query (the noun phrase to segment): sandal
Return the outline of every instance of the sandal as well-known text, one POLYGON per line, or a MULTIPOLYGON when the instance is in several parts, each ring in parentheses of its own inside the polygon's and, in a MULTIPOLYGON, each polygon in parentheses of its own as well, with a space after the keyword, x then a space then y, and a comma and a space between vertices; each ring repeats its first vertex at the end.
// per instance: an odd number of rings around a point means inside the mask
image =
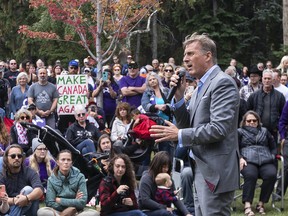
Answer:
POLYGON ((255 216, 254 212, 252 211, 251 206, 244 208, 244 215, 247 216, 255 216))
POLYGON ((260 205, 257 205, 256 208, 257 212, 262 215, 263 215, 267 214, 265 212, 264 206, 260 205))

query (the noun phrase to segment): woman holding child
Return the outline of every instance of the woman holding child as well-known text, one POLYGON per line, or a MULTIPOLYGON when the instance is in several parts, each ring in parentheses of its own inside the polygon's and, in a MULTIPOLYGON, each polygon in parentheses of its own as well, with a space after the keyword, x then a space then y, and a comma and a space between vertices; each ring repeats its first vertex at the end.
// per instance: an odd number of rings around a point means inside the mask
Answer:
MULTIPOLYGON (((161 204, 157 202, 156 193, 157 189, 156 178, 159 173, 165 173, 170 174, 172 169, 172 163, 170 157, 167 152, 161 151, 156 154, 152 160, 149 167, 148 171, 144 172, 144 173, 140 181, 139 190, 139 207, 143 210, 146 215, 151 216, 169 216, 173 215, 173 210, 171 207, 161 204)), ((182 202, 178 199, 174 199, 173 202, 180 214, 181 215, 192 216, 188 211, 182 202)), ((175 189, 174 185, 170 188, 174 191, 175 189)))

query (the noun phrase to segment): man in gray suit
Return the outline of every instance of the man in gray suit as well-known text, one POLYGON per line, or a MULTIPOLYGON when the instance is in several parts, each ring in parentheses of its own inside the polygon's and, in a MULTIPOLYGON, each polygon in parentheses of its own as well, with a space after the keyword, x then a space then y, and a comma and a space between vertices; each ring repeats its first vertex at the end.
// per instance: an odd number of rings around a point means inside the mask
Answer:
MULTIPOLYGON (((168 140, 178 141, 178 145, 190 147, 191 166, 195 177, 195 196, 194 200, 195 204, 195 212, 197 216, 202 215, 206 216, 211 215, 230 215, 230 205, 233 200, 234 190, 239 189, 239 155, 238 146, 237 127, 239 103, 239 96, 238 89, 233 79, 222 71, 217 64, 216 44, 206 35, 199 35, 196 33, 186 38, 184 44, 184 56, 183 60, 190 75, 199 79, 198 87, 193 94, 187 111, 183 98, 185 87, 185 76, 178 87, 174 97, 175 117, 176 117, 177 127, 170 122, 166 121, 167 126, 152 126, 151 132, 153 132, 152 136, 156 138, 156 142, 160 142, 168 140)), ((177 86, 179 75, 173 75, 172 80, 172 85, 177 86)))

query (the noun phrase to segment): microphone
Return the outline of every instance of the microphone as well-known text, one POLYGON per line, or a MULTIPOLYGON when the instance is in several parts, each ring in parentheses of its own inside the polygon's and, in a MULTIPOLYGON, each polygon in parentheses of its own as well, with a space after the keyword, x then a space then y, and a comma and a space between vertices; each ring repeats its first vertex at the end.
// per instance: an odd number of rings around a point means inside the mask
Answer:
POLYGON ((179 77, 178 80, 177 86, 173 86, 170 90, 168 94, 167 99, 169 101, 171 101, 176 92, 177 88, 180 86, 182 77, 184 77, 186 74, 186 70, 183 68, 181 68, 178 74, 179 77))

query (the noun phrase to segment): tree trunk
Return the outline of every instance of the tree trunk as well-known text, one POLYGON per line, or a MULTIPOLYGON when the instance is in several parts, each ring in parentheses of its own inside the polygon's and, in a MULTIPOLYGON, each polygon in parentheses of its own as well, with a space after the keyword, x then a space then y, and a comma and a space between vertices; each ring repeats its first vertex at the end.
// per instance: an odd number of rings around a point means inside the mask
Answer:
POLYGON ((158 54, 157 47, 158 38, 157 29, 157 13, 155 13, 152 18, 152 58, 155 59, 156 59, 158 54))
POLYGON ((139 33, 138 32, 137 37, 136 49, 135 54, 135 61, 139 64, 140 57, 140 53, 141 41, 141 34, 139 33))
POLYGON ((288 46, 288 0, 283 0, 283 22, 282 20, 283 24, 283 39, 284 51, 286 51, 288 46))
MULTIPOLYGON (((101 23, 102 25, 101 14, 102 8, 101 1, 97 1, 97 27, 96 44, 96 48, 97 66, 97 78, 100 80, 102 76, 102 61, 101 44, 101 32, 102 34, 101 23)), ((103 108, 103 94, 101 91, 97 97, 97 105, 103 108)))
POLYGON ((216 17, 217 13, 217 0, 213 0, 213 16, 216 17))

